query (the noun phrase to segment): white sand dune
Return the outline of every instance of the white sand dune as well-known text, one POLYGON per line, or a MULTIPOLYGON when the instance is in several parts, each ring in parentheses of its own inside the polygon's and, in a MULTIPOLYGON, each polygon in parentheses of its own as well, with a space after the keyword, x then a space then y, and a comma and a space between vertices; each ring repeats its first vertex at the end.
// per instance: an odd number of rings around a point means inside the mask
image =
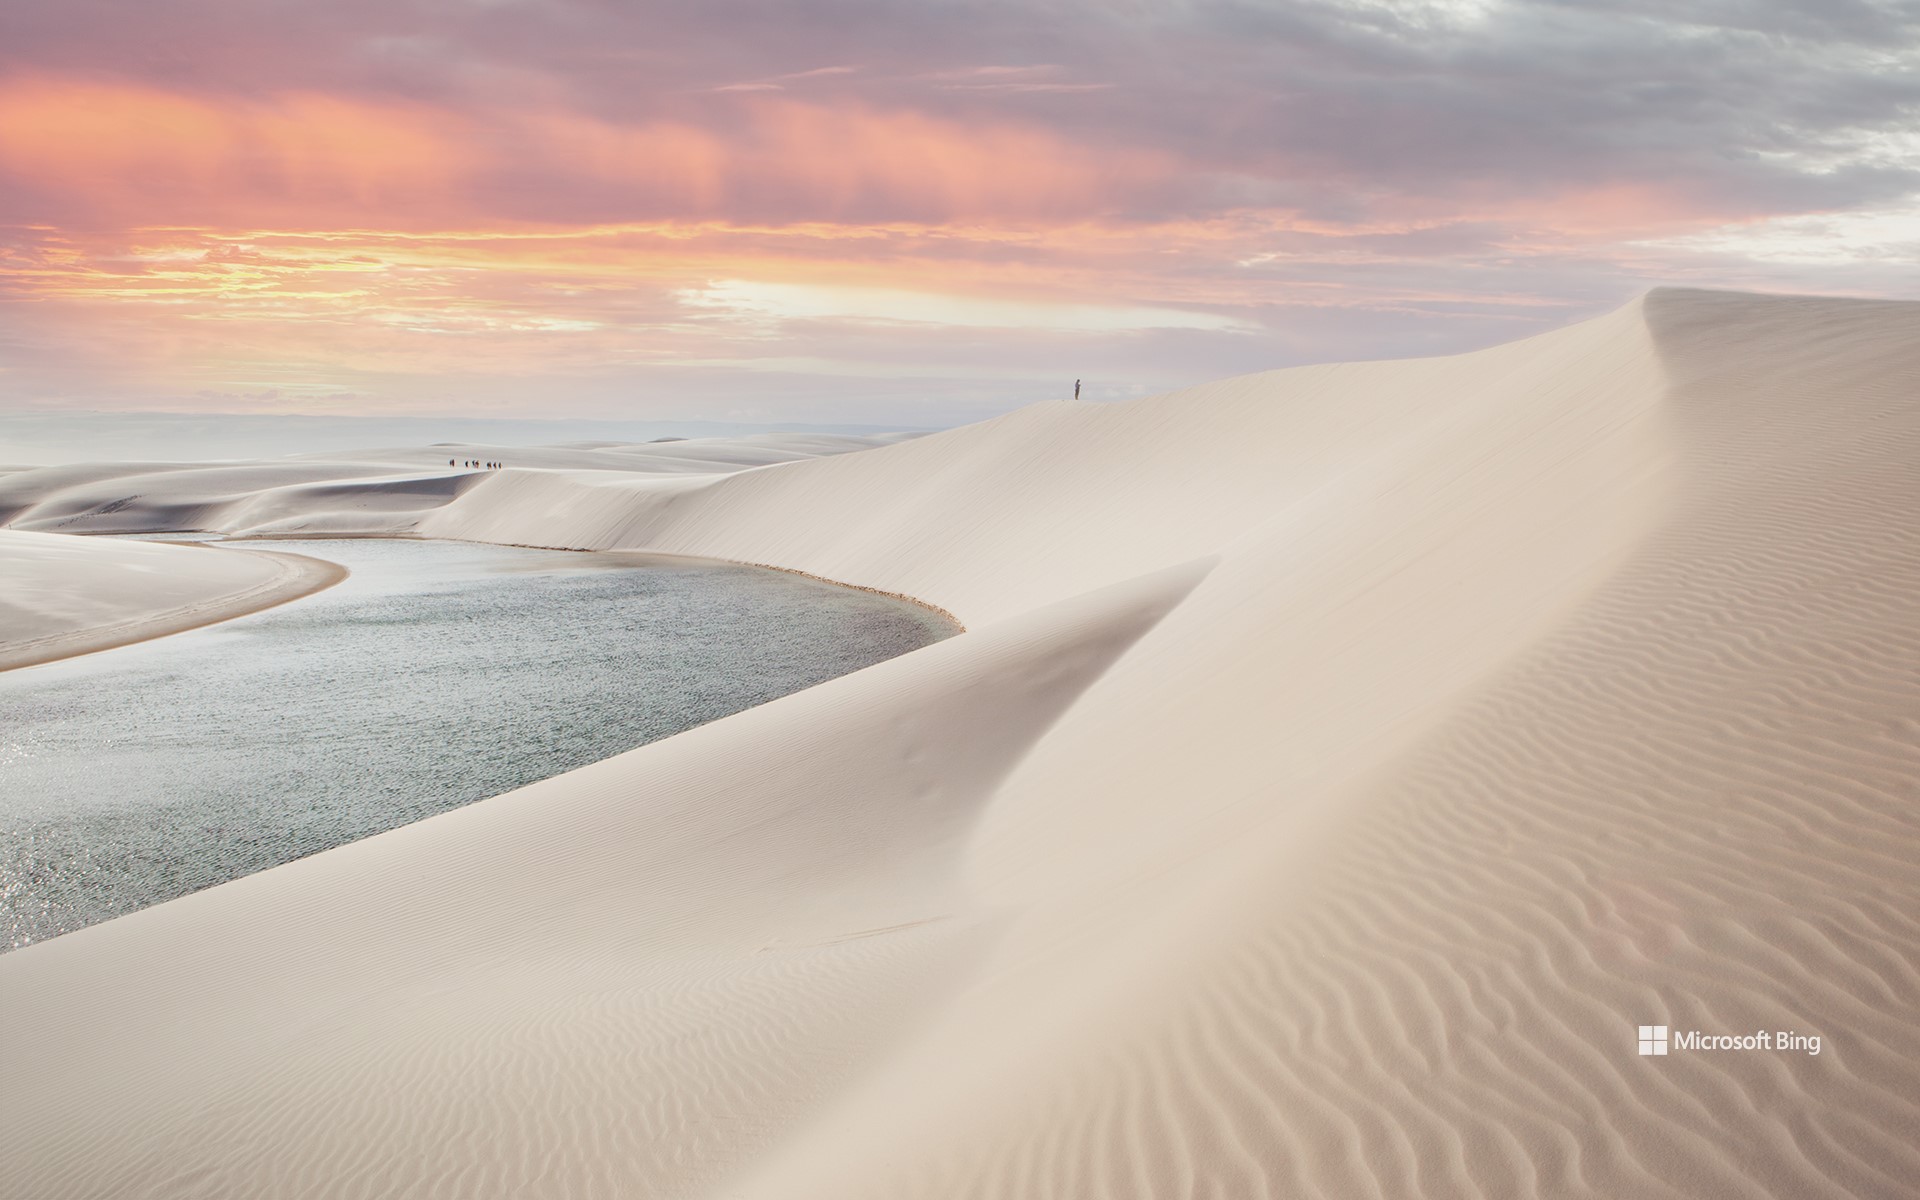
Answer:
POLYGON ((234 463, 76 463, 0 475, 0 522, 16 529, 72 534, 230 530, 258 536, 342 533, 402 534, 414 531, 426 513, 495 478, 498 473, 459 466, 467 461, 502 462, 513 468, 619 473, 638 477, 710 476, 891 445, 910 435, 865 436, 788 433, 577 449, 509 447, 465 444, 358 452, 349 458, 312 456, 234 463))
POLYGON ((393 464, 415 469, 440 467, 464 461, 500 462, 509 467, 573 470, 603 470, 656 473, 708 473, 788 462, 873 448, 920 435, 859 435, 776 433, 695 439, 681 438, 648 443, 586 443, 559 446, 529 447, 456 443, 353 452, 353 461, 393 464))
MULTIPOLYGON (((0 1192, 29 1196, 619 1195, 672 1197, 1911 1196, 1920 1166, 1920 305, 1661 290, 1603 319, 1477 355, 1272 372, 1121 405, 1052 404, 901 444, 722 475, 519 469, 491 474, 434 504, 374 511, 367 530, 585 548, 630 547, 762 562, 918 598, 956 613, 970 631, 944 643, 534 787, 1 957, 0 1192), (1635 1053, 1639 1026, 1819 1034, 1822 1053, 1635 1053)), ((360 475, 232 494, 200 511, 234 533, 346 523, 360 475)), ((166 475, 141 493, 177 517, 166 475)))
MULTIPOLYGON (((49 465, 120 459, 139 459, 190 463, 217 460, 243 461, 299 453, 334 458, 379 446, 417 448, 429 464, 432 449, 450 444, 503 451, 482 457, 511 460, 533 447, 605 448, 672 438, 710 441, 757 437, 751 426, 725 422, 598 419, 508 419, 449 415, 375 416, 248 413, 104 412, 66 409, 0 410, 0 464, 49 465)), ((800 426, 791 427, 774 437, 901 436, 873 426, 800 426)))
POLYGON ((0 652, 0 670, 44 662, 198 627, 291 600, 331 585, 345 575, 343 568, 305 556, 243 549, 130 541, 101 542, 0 528, 0 652))

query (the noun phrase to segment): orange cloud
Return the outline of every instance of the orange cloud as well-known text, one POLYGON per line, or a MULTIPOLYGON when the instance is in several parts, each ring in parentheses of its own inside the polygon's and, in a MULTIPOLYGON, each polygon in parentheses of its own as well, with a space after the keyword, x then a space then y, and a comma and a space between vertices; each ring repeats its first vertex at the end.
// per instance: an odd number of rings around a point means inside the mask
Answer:
POLYGON ((313 94, 289 94, 268 103, 222 103, 133 85, 28 78, 0 87, 0 168, 42 196, 72 208, 28 216, 59 222, 78 209, 95 219, 164 220, 197 213, 231 214, 251 205, 263 218, 316 207, 374 209, 401 204, 425 191, 442 192, 473 164, 455 121, 426 109, 369 104, 313 94))
POLYGON ((18 183, 13 220, 205 224, 229 228, 468 228, 544 222, 576 225, 652 219, 748 219, 766 222, 926 220, 1073 217, 1114 207, 1178 175, 1175 163, 1157 154, 1078 147, 1051 133, 1004 123, 967 124, 914 112, 822 106, 771 95, 732 99, 713 128, 664 119, 622 124, 562 109, 463 111, 299 93, 231 102, 134 85, 41 77, 0 84, 0 171, 18 183))
MULTIPOLYGON (((99 357, 155 394, 334 396, 379 385, 424 394, 443 376, 554 379, 645 368, 861 372, 901 361, 902 338, 934 354, 942 326, 953 330, 951 371, 988 370, 981 346, 1045 337, 1231 337, 1277 309, 1447 310, 1465 299, 1447 266, 1486 255, 1562 257, 1642 229, 1668 229, 1706 215, 1675 191, 1631 184, 1532 195, 1467 186, 1446 195, 1371 198, 1341 222, 1253 204, 1156 220, 1140 216, 1198 178, 1167 154, 1080 145, 1041 128, 998 118, 963 122, 908 109, 804 101, 776 92, 709 98, 701 119, 615 121, 555 104, 463 109, 296 92, 230 102, 148 87, 42 76, 0 83, 0 302, 32 343, 112 348, 68 352, 43 384, 11 376, 16 395, 78 394, 99 357)), ((1500 299, 1508 315, 1540 303, 1517 286, 1500 299)))

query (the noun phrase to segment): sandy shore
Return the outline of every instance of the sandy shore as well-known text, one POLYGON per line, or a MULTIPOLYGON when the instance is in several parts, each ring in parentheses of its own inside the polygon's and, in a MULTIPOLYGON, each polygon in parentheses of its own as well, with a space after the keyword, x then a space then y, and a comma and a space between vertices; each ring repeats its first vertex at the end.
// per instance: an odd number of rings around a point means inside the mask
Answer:
POLYGON ((1473 355, 1276 371, 1116 405, 1048 403, 955 431, 854 452, 696 470, 517 468, 475 478, 367 463, 326 481, 312 464, 10 475, 0 496, 21 523, 124 528, 162 519, 238 533, 395 532, 563 547, 646 549, 776 565, 939 605, 969 630, 940 644, 518 792, 0 957, 1 1191, 11 1195, 862 1197, 1898 1197, 1920 1178, 1920 671, 1920 305, 1662 290, 1598 320, 1473 355), (1822 1052, 1637 1052, 1643 1025, 1728 1034, 1764 1029, 1822 1037, 1822 1052))
POLYGON ((308 556, 191 544, 122 541, 0 530, 0 572, 8 581, 0 601, 0 670, 29 666, 180 632, 272 607, 332 586, 348 574, 343 567, 308 556))

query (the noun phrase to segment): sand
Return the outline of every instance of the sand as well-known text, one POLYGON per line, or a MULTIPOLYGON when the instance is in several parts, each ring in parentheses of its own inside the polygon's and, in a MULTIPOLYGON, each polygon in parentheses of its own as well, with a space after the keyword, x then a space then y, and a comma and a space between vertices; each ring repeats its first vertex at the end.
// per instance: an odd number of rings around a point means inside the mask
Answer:
POLYGON ((9 475, 17 511, 85 525, 142 509, 245 535, 333 527, 551 546, 641 548, 765 563, 923 599, 968 625, 952 640, 519 792, 0 957, 1 1192, 31 1196, 1263 1197, 1268 1196, 1906 1196, 1920 1167, 1920 305, 1662 290, 1598 320, 1475 355, 1277 371, 1113 406, 1055 402, 924 439, 725 473, 513 468, 456 488, 428 472, 404 495, 362 474, 225 493, 180 471, 142 475, 137 500, 97 516, 83 502, 127 489, 74 481, 53 513, 9 475), (1635 1052, 1640 1025, 1821 1035, 1823 1053, 1635 1052))
POLYGON ((73 537, 0 529, 0 577, 7 582, 0 596, 0 671, 50 661, 202 626, 296 599, 337 583, 347 572, 336 565, 301 555, 140 541, 90 541, 73 537))
POLYGON ((346 457, 319 455, 232 462, 79 462, 0 473, 0 523, 17 530, 69 533, 224 531, 258 536, 403 535, 416 531, 425 515, 500 477, 503 472, 448 465, 448 461, 502 462, 514 470, 572 471, 589 480, 609 473, 666 484, 676 477, 696 479, 895 444, 914 435, 775 434, 634 444, 534 448, 463 443, 365 451, 346 457))
MULTIPOLYGON (((36 466, 139 458, 185 462, 258 459, 302 453, 316 457, 363 456, 367 447, 412 447, 428 463, 437 449, 442 462, 460 448, 492 447, 505 452, 490 457, 511 460, 531 447, 600 448, 674 440, 731 441, 752 435, 750 425, 724 422, 599 419, 492 418, 448 415, 386 416, 253 413, 110 412, 39 408, 0 412, 0 473, 20 464, 36 466)), ((903 436, 880 426, 797 426, 775 437, 903 436)), ((571 405, 571 398, 554 397, 554 406, 571 405)))

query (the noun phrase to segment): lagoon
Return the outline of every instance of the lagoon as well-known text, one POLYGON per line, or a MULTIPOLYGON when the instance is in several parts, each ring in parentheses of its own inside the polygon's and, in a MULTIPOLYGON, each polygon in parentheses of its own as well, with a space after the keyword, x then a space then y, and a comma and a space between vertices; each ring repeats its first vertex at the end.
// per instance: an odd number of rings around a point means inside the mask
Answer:
POLYGON ((943 617, 907 602, 763 568, 642 554, 562 552, 448 542, 361 539, 275 542, 269 547, 343 563, 353 574, 338 586, 281 607, 171 637, 0 674, 0 950, 16 948, 542 780, 929 644, 955 632, 943 617))

